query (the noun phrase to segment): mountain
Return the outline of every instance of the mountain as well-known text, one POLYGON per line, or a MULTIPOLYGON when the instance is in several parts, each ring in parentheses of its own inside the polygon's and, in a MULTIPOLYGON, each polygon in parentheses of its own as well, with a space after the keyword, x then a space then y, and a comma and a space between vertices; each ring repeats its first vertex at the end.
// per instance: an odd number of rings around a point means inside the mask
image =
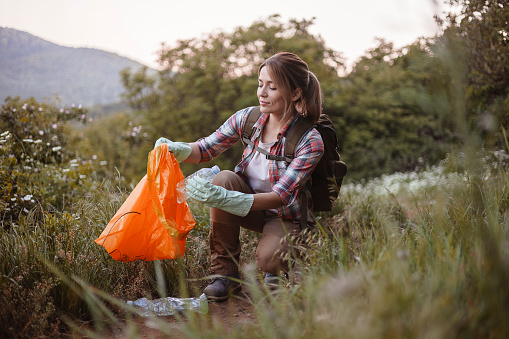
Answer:
POLYGON ((25 32, 10 28, 0 27, 0 104, 8 96, 19 96, 23 98, 33 97, 40 101, 46 98, 53 99, 56 94, 63 104, 81 104, 85 106, 106 104, 118 102, 123 91, 119 73, 124 68, 129 67, 134 71, 144 66, 140 63, 113 53, 91 48, 75 48, 61 46, 47 41, 25 32))

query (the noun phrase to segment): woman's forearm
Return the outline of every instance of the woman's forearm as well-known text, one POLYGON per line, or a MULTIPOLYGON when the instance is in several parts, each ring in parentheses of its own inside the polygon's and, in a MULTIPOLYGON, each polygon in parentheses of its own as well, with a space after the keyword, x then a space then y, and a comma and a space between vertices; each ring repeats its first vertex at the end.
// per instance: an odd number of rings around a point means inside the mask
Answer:
POLYGON ((259 210, 276 209, 282 206, 282 202, 278 194, 274 192, 270 192, 268 193, 258 193, 253 195, 254 197, 253 206, 252 204, 251 210, 259 210))
POLYGON ((184 162, 189 163, 199 163, 201 160, 201 152, 197 144, 195 143, 189 143, 189 144, 191 147, 191 153, 188 157, 188 158, 184 160, 184 162))

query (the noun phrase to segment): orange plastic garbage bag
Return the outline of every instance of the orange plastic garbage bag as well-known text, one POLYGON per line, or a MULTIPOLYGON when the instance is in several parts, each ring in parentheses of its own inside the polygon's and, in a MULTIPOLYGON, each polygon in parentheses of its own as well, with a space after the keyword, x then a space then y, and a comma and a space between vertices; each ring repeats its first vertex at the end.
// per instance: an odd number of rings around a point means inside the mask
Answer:
POLYGON ((185 179, 173 154, 169 152, 166 144, 162 144, 151 151, 148 157, 147 173, 132 192, 108 224, 100 236, 95 242, 104 247, 113 258, 118 261, 128 262, 138 260, 147 260, 176 259, 182 257, 185 252, 185 245, 187 234, 196 225, 186 201, 182 203, 177 203, 177 183, 185 179))

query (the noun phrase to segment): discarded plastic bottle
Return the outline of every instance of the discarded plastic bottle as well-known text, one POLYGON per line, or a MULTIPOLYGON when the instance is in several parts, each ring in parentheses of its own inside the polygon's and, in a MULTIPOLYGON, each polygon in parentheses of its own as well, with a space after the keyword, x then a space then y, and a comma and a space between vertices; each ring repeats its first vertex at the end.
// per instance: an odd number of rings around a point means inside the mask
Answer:
POLYGON ((204 314, 208 313, 208 302, 205 294, 203 294, 197 298, 181 298, 169 297, 152 300, 148 300, 147 298, 142 298, 135 301, 127 301, 127 305, 134 306, 138 314, 145 317, 152 316, 166 316, 173 315, 176 313, 181 312, 187 309, 199 313, 204 314))
POLYGON ((212 183, 213 178, 220 172, 220 168, 216 165, 211 168, 203 168, 190 175, 181 181, 177 185, 177 190, 179 193, 177 196, 177 203, 183 203, 188 197, 186 193, 186 189, 185 187, 188 179, 192 178, 196 176, 200 177, 212 183))

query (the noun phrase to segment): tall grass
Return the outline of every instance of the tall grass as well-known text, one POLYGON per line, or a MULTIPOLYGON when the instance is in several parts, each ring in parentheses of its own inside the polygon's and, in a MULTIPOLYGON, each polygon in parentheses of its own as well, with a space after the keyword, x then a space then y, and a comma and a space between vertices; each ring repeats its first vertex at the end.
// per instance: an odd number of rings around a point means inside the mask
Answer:
MULTIPOLYGON (((434 169, 437 184, 411 190, 400 188, 408 182, 403 174, 397 174, 360 185, 344 185, 341 202, 342 215, 322 215, 319 227, 309 234, 300 249, 305 255, 294 259, 289 279, 283 279, 283 288, 271 293, 259 283, 259 271, 248 263, 257 237, 246 232, 243 236, 249 244, 241 264, 244 268, 243 279, 253 305, 254 322, 233 324, 228 333, 225 327, 213 322, 209 317, 190 314, 177 325, 170 326, 162 319, 156 319, 153 325, 160 336, 179 334, 183 337, 260 337, 264 338, 337 337, 371 338, 376 337, 424 338, 469 337, 506 337, 509 332, 507 320, 509 316, 509 177, 505 165, 495 168, 487 163, 484 171, 475 177, 468 173, 440 174, 434 169), (401 187, 393 192, 387 184, 400 179, 401 187)), ((117 263, 93 242, 127 194, 118 190, 107 191, 108 185, 104 183, 74 205, 74 217, 68 213, 53 214, 41 220, 27 221, 27 227, 2 233, 2 284, 9 295, 2 300, 16 312, 2 311, 3 332, 15 336, 32 333, 47 334, 59 332, 59 320, 75 325, 85 320, 92 320, 90 336, 103 336, 114 327, 121 328, 122 335, 136 337, 141 331, 122 304, 143 296, 155 298, 165 293, 176 296, 198 295, 206 282, 194 279, 206 276, 208 263, 206 209, 192 206, 199 223, 190 235, 185 258, 177 261, 117 263), (10 321, 11 332, 5 332, 5 321, 10 321)))
MULTIPOLYGON (((16 164, 4 148, 0 149, 2 177, 29 180, 38 186, 21 185, 15 198, 8 197, 9 219, 0 225, 0 337, 52 337, 64 332, 101 338, 109 335, 136 338, 149 326, 152 334, 159 337, 310 338, 505 338, 509 336, 509 182, 507 155, 502 151, 488 156, 475 144, 462 115, 466 108, 457 103, 459 132, 466 146, 464 154, 450 157, 439 166, 416 173, 398 173, 361 183, 345 185, 333 212, 320 215, 319 224, 290 252, 302 255, 293 257, 289 277, 282 279, 282 288, 271 292, 260 283, 261 272, 251 263, 258 235, 242 231, 243 252, 240 263, 243 270, 242 279, 251 304, 254 321, 233 323, 228 329, 212 316, 186 313, 170 323, 164 318, 154 318, 145 322, 136 317, 124 301, 143 297, 156 298, 162 296, 198 296, 207 282, 200 278, 207 276, 210 256, 207 243, 208 227, 208 210, 198 205, 191 205, 197 224, 187 238, 186 254, 183 259, 152 262, 117 263, 94 241, 131 191, 113 177, 96 178, 91 167, 85 175, 70 169, 80 165, 75 160, 50 166, 42 165, 28 175, 27 163, 16 164), (30 200, 35 190, 41 200, 30 200)), ((464 102, 457 83, 455 91, 458 102, 464 102)), ((2 144, 8 146, 10 141, 4 138, 2 144)))

